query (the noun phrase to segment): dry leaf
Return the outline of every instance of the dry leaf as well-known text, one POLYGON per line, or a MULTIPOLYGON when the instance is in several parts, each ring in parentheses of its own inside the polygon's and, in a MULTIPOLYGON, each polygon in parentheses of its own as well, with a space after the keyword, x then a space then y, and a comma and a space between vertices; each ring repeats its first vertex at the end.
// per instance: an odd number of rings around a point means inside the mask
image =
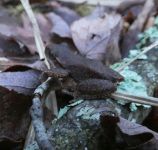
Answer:
MULTIPOLYGON (((15 42, 20 43, 20 47, 22 45, 28 48, 31 53, 33 54, 37 51, 34 39, 33 33, 32 26, 28 18, 25 14, 22 14, 21 21, 22 19, 22 26, 19 25, 11 24, 3 22, 0 23, 0 35, 2 35, 9 39, 9 38, 14 39, 15 42)), ((48 43, 50 39, 50 36, 49 36, 52 25, 51 24, 45 16, 45 15, 38 13, 36 14, 35 14, 39 25, 43 41, 45 42, 43 43, 48 43)), ((18 48, 17 52, 18 51, 20 54, 21 50, 18 48)), ((0 43, 0 44, 4 42, 3 41, 0 43)), ((8 44, 4 45, 7 46, 7 45, 8 44)))
POLYGON ((131 122, 123 118, 120 118, 120 123, 119 121, 118 126, 123 134, 124 134, 124 136, 126 143, 128 146, 127 150, 158 150, 158 134, 155 132, 143 126, 136 123, 131 122))
POLYGON ((71 27, 72 35, 73 40, 80 53, 88 58, 93 59, 103 60, 112 62, 116 61, 120 58, 120 54, 118 44, 121 28, 122 30, 122 19, 120 15, 114 13, 110 14, 107 14, 102 11, 96 10, 96 11, 92 13, 92 15, 83 18, 79 20, 74 22, 71 27))
POLYGON ((14 149, 22 149, 23 145, 28 129, 30 122, 29 109, 31 105, 31 97, 22 95, 23 94, 17 94, 17 93, 13 91, 9 91, 9 90, 0 86, 0 98, 1 96, 0 105, 0 149, 4 150, 5 149, 9 149, 7 150, 14 149), (21 146, 21 148, 18 147, 21 146))
POLYGON ((70 25, 75 21, 79 19, 80 17, 75 11, 71 9, 66 7, 60 6, 61 7, 56 7, 58 8, 54 9, 54 12, 58 15, 63 19, 65 20, 68 25, 70 25))
POLYGON ((48 13, 47 16, 52 23, 53 25, 51 32, 52 33, 53 33, 59 36, 59 37, 66 38, 71 38, 71 35, 69 25, 59 16, 54 13, 48 13))
POLYGON ((143 126, 144 125, 151 129, 152 130, 156 131, 157 133, 158 131, 158 108, 157 107, 153 107, 151 111, 148 116, 147 116, 143 122, 143 126))
MULTIPOLYGON (((158 134, 155 132, 143 126, 136 123, 131 122, 123 118, 114 116, 110 116, 102 114, 100 118, 101 122, 101 124, 104 129, 109 135, 105 135, 108 136, 109 136, 109 140, 113 143, 114 147, 118 149, 131 150, 158 150, 158 134), (108 130, 112 130, 111 132, 108 130)), ((104 133, 106 134, 106 132, 104 133)))
POLYGON ((8 37, 0 34, 0 56, 3 57, 10 57, 25 56, 25 57, 30 55, 29 51, 28 50, 21 42, 12 37, 8 37))
POLYGON ((9 72, 4 72, 0 73, 0 86, 5 87, 7 89, 15 91, 18 93, 20 93, 26 95, 32 95, 32 93, 33 93, 35 89, 40 83, 39 79, 40 73, 39 71, 31 70, 27 70, 25 71, 9 72))
MULTIPOLYGON (((17 27, 17 32, 18 32, 16 36, 16 38, 26 45, 29 49, 32 54, 33 54, 37 51, 34 39, 33 33, 32 26, 28 18, 24 13, 22 16, 23 26, 24 27, 17 27)), ((51 25, 50 23, 45 16, 39 13, 37 14, 35 14, 38 23, 40 28, 42 39, 45 42, 43 43, 48 43, 50 39, 50 38, 49 34, 51 29, 51 25)))

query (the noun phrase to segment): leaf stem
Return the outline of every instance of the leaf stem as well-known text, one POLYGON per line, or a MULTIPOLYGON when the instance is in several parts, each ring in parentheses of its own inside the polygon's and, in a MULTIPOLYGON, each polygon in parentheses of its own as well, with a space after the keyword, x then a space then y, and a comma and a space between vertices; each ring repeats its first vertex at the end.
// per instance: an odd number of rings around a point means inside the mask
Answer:
POLYGON ((118 72, 122 71, 123 69, 132 63, 136 60, 141 56, 154 48, 156 48, 158 45, 158 40, 156 41, 150 45, 144 48, 142 52, 141 52, 135 57, 128 62, 124 64, 124 65, 117 69, 118 72))

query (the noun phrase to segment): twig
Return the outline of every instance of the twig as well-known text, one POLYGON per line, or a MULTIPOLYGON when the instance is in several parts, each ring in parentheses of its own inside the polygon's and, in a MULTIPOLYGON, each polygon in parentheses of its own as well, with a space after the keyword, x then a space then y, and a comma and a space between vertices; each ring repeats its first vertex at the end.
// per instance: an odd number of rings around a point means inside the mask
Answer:
POLYGON ((44 82, 35 90, 34 95, 35 95, 33 99, 33 104, 30 110, 31 115, 32 119, 33 126, 36 134, 35 133, 37 143, 41 150, 52 150, 54 149, 46 133, 46 130, 44 125, 43 116, 43 111, 42 107, 41 98, 45 97, 44 96, 44 94, 46 94, 49 90, 50 89, 52 80, 50 79, 48 79, 48 80, 44 82))
POLYGON ((31 109, 31 113, 32 119, 33 124, 36 135, 34 136, 36 136, 36 140, 40 149, 43 150, 53 150, 53 148, 50 142, 46 133, 46 128, 45 130, 44 124, 42 118, 43 118, 43 114, 41 100, 37 97, 36 96, 33 100, 33 104, 31 109))
POLYGON ((119 93, 121 92, 116 92, 112 94, 112 98, 116 99, 116 100, 120 99, 132 102, 144 104, 148 105, 157 106, 158 106, 158 98, 151 97, 147 96, 148 97, 138 96, 134 96, 129 94, 121 93, 123 92, 119 93))
POLYGON ((136 60, 141 56, 154 48, 156 48, 158 45, 158 41, 156 41, 150 45, 149 46, 144 48, 142 52, 141 52, 135 57, 128 62, 124 64, 124 65, 117 69, 118 72, 122 71, 123 69, 132 63, 136 60))
POLYGON ((48 68, 49 70, 50 68, 50 66, 47 60, 45 53, 45 48, 40 34, 40 30, 35 17, 33 12, 29 3, 29 0, 20 0, 30 20, 30 21, 32 24, 34 35, 34 37, 37 49, 41 60, 43 60, 44 58, 45 63, 48 68))
POLYGON ((40 148, 40 149, 45 150, 53 150, 53 147, 49 140, 48 135, 47 137, 46 130, 44 125, 43 116, 43 111, 42 106, 41 99, 45 97, 45 95, 49 90, 51 86, 52 82, 52 79, 46 79, 48 80, 44 82, 39 86, 37 87, 34 93, 33 104, 30 110, 31 115, 32 119, 33 126, 36 134, 35 134, 37 142, 40 148))

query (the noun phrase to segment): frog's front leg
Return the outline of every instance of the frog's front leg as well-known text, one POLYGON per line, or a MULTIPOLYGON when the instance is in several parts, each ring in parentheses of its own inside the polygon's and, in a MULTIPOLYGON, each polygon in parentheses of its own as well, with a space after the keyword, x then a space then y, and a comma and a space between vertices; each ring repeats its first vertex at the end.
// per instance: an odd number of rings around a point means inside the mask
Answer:
POLYGON ((68 75, 69 74, 67 70, 60 68, 52 68, 44 71, 43 72, 40 77, 40 79, 43 83, 48 77, 50 77, 56 80, 57 82, 58 80, 58 84, 60 81, 60 86, 62 89, 62 83, 60 79, 66 78, 68 75))
POLYGON ((60 68, 52 68, 49 70, 44 71, 44 74, 48 76, 48 77, 59 78, 64 78, 68 76, 69 74, 67 70, 60 68))
POLYGON ((76 88, 75 95, 76 98, 91 99, 104 99, 108 97, 110 97, 111 93, 115 92, 116 90, 116 84, 112 83, 111 81, 99 79, 87 79, 89 80, 84 80, 77 84, 76 88))

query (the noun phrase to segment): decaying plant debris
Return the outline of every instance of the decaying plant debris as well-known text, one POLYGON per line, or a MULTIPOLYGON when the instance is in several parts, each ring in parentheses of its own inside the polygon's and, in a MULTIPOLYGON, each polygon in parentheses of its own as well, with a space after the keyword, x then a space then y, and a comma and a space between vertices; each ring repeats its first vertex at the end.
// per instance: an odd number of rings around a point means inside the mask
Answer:
POLYGON ((23 0, 17 1, 3 0, 1 3, 0 18, 0 67, 1 71, 0 76, 0 93, 1 97, 0 106, 0 118, 1 122, 0 127, 0 149, 24 149, 28 150, 43 149, 49 150, 56 149, 81 149, 100 150, 104 149, 115 150, 130 149, 135 150, 139 149, 158 150, 158 146, 157 109, 157 99, 151 96, 157 97, 158 71, 157 67, 158 55, 157 49, 158 43, 158 31, 157 0, 131 0, 127 1, 123 0, 108 1, 110 0, 99 1, 99 6, 97 0, 88 1, 82 0, 75 1, 71 0, 49 1, 23 0), (48 52, 49 45, 56 45, 52 47, 52 53, 48 52), (125 99, 120 99, 123 94, 125 99), (86 95, 84 100, 82 94, 86 95), (119 71, 119 75, 114 71, 119 71), (107 83, 106 88, 103 83, 107 83))

